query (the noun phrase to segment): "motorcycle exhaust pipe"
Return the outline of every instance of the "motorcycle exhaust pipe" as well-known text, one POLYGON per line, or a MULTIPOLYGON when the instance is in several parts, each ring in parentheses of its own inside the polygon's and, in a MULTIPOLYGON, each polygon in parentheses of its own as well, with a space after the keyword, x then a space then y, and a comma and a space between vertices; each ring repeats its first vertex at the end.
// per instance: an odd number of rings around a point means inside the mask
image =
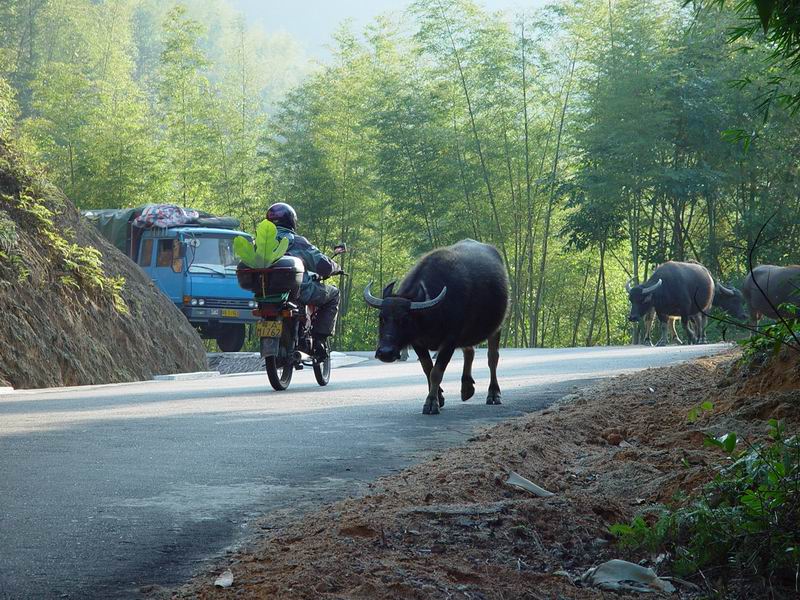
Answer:
POLYGON ((305 353, 298 350, 296 350, 293 354, 293 360, 296 362, 300 362, 304 361, 311 360, 311 356, 305 353))

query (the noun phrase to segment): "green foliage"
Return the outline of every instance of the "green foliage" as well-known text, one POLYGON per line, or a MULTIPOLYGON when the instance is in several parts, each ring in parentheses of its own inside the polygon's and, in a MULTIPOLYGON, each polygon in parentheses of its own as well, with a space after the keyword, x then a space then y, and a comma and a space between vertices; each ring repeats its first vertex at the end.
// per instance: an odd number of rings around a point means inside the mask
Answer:
MULTIPOLYGON (((774 100, 778 100, 789 107, 795 114, 800 108, 800 84, 797 79, 800 74, 800 14, 795 0, 737 0, 733 2, 722 0, 694 0, 694 4, 704 8, 717 6, 723 8, 727 5, 732 5, 737 14, 741 17, 741 22, 731 29, 730 36, 733 41, 742 39, 750 41, 761 42, 765 37, 770 51, 764 62, 768 76, 766 80, 767 91, 763 92, 760 107, 767 117, 774 100)), ((693 0, 685 0, 685 4, 689 4, 693 0)))
POLYGON ((10 86, 6 80, 0 77, 0 136, 4 137, 8 137, 15 124, 18 117, 18 110, 16 102, 14 89, 10 86))
MULTIPOLYGON (((118 311, 123 313, 127 312, 127 307, 121 293, 124 283, 124 277, 107 277, 104 272, 100 252, 95 248, 81 246, 68 240, 68 232, 59 232, 55 226, 53 209, 47 206, 36 190, 24 189, 17 196, 0 195, 0 201, 10 210, 16 212, 19 217, 28 221, 28 226, 38 237, 37 243, 44 247, 46 251, 54 254, 60 267, 67 271, 66 275, 61 276, 62 283, 77 288, 83 289, 99 298, 104 297, 110 300, 118 311)), ((16 261, 20 281, 28 277, 28 269, 19 269, 19 261, 16 261)), ((5 252, 6 257, 10 252, 5 252)))
POLYGON ((691 424, 696 422, 700 416, 713 410, 713 404, 709 401, 705 401, 700 404, 694 407, 688 412, 687 417, 687 422, 691 424))
POLYGON ((12 254, 16 249, 18 241, 18 234, 15 222, 11 219, 6 211, 0 209, 0 250, 6 254, 12 254))
POLYGON ((758 262, 797 262, 800 203, 796 174, 796 146, 800 125, 788 112, 777 108, 766 123, 754 111, 772 78, 787 74, 776 64, 763 68, 775 50, 758 33, 726 43, 741 20, 733 10, 695 11, 655 0, 584 0, 515 13, 492 14, 471 0, 415 0, 406 14, 379 16, 361 32, 342 25, 331 41, 331 58, 311 71, 304 66, 296 44, 249 29, 227 1, 188 0, 183 3, 73 0, 5 1, 0 8, 0 69, 14 89, 0 89, 0 99, 16 95, 22 109, 0 127, 16 126, 48 168, 53 180, 82 208, 131 206, 164 200, 233 216, 254 230, 272 201, 289 201, 300 213, 301 233, 326 252, 341 241, 348 245, 336 344, 349 349, 372 346, 377 316, 362 303, 360 291, 370 280, 382 285, 403 275, 418 255, 466 237, 494 244, 502 253, 510 276, 511 308, 502 339, 509 346, 552 346, 626 343, 630 338, 624 281, 646 279, 662 261, 696 259, 725 281, 741 280, 747 267, 744 252, 770 214, 779 212, 764 233, 772 242, 759 250, 758 262))
POLYGON ((800 437, 786 433, 781 423, 771 419, 768 443, 740 448, 742 443, 733 432, 706 440, 707 445, 719 448, 734 461, 731 465, 721 470, 700 495, 681 507, 664 511, 651 526, 640 516, 628 524, 613 525, 611 530, 622 546, 654 552, 667 550, 673 558, 673 569, 679 576, 690 575, 708 567, 718 567, 738 576, 766 579, 772 585, 793 587, 795 575, 800 567, 800 443, 800 437))
POLYGON ((268 220, 264 220, 256 227, 255 248, 249 240, 241 236, 237 236, 234 240, 234 249, 237 256, 247 265, 252 268, 265 268, 271 265, 285 254, 288 248, 288 238, 277 239, 277 230, 275 225, 268 220))
MULTIPOLYGON (((778 354, 784 347, 800 351, 800 345, 798 341, 800 337, 800 319, 794 318, 787 318, 761 327, 758 332, 746 339, 739 341, 744 350, 743 360, 751 361, 758 356, 768 354, 778 354)), ((790 304, 785 304, 778 308, 786 314, 800 314, 800 309, 790 304)))

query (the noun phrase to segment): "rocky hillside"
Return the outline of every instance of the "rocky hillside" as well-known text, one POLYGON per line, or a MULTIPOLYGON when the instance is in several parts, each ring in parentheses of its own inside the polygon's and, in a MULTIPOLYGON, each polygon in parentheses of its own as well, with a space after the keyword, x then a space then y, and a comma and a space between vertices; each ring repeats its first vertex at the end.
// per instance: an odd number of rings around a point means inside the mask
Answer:
POLYGON ((0 384, 23 388, 106 383, 149 379, 155 374, 202 370, 206 368, 206 357, 200 338, 177 309, 132 262, 99 236, 92 226, 83 222, 73 204, 56 189, 48 184, 11 140, 7 125, 0 120, 0 341, 0 384))

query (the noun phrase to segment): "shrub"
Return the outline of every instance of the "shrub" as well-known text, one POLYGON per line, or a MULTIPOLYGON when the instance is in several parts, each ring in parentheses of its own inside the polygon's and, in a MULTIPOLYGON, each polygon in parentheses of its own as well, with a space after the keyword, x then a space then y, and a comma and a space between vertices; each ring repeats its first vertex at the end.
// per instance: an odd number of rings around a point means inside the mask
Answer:
MULTIPOLYGON (((744 350, 744 360, 750 361, 757 356, 770 353, 777 354, 784 346, 800 352, 800 319, 784 319, 761 328, 758 333, 740 342, 744 350)), ((780 308, 788 313, 800 314, 796 306, 784 303, 780 308)))
POLYGON ((783 425, 773 420, 769 423, 769 441, 763 444, 747 446, 742 452, 738 449, 741 444, 733 432, 714 439, 708 436, 705 443, 723 450, 734 462, 721 470, 699 495, 680 508, 664 509, 652 525, 648 525, 643 517, 638 517, 629 524, 614 525, 610 529, 623 547, 668 552, 672 558, 672 565, 676 574, 686 576, 708 567, 719 567, 729 575, 766 579, 772 585, 796 588, 800 564, 800 437, 786 435, 783 425))

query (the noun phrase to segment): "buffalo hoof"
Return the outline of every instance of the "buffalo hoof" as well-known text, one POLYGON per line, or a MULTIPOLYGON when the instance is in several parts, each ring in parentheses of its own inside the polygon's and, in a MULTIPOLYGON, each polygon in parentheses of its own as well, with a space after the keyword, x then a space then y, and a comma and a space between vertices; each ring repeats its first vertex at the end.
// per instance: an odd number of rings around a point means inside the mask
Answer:
POLYGON ((667 344, 665 340, 660 340, 657 344, 656 346, 659 347, 665 347, 667 344))
POLYGON ((436 415, 441 413, 439 407, 438 402, 426 401, 422 411, 424 415, 436 415))
POLYGON ((438 407, 443 407, 445 403, 445 400, 442 388, 440 386, 437 393, 438 403, 438 407))
POLYGON ((498 405, 502 404, 501 401, 501 391, 490 391, 487 396, 486 405, 498 405))
POLYGON ((475 389, 474 384, 474 380, 470 378, 469 380, 462 380, 461 389, 461 397, 462 401, 466 401, 470 399, 474 395, 475 389))

